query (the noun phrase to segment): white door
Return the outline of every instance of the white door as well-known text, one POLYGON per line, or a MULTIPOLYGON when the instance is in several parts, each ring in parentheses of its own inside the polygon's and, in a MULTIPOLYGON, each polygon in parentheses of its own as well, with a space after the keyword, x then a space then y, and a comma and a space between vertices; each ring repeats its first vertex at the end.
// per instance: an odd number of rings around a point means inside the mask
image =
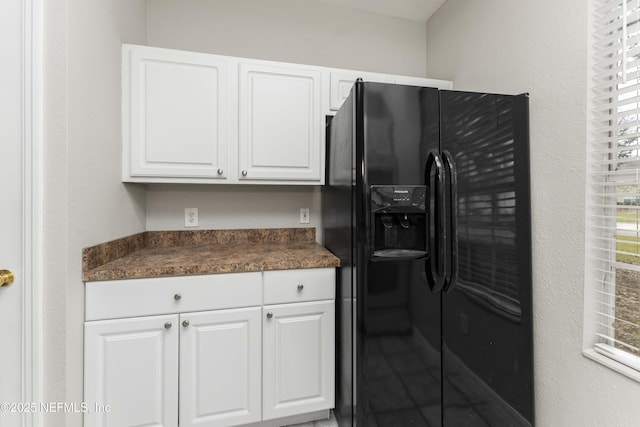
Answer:
POLYGON ((232 426, 261 421, 261 306, 248 308, 180 314, 180 427, 197 426, 203 427, 232 426))
POLYGON ((178 427, 178 386, 179 334, 178 315, 157 316, 86 322, 85 327, 85 386, 84 397, 89 409, 84 418, 84 426, 89 427, 130 427, 137 426, 178 427))
POLYGON ((144 177, 225 179, 228 175, 227 164, 227 147, 229 140, 227 120, 228 64, 226 59, 214 55, 130 45, 123 47, 123 95, 123 118, 124 128, 123 177, 125 181, 145 181, 144 177))
POLYGON ((322 167, 324 156, 324 124, 323 115, 322 72, 317 68, 296 68, 279 65, 270 65, 247 63, 241 63, 239 71, 239 160, 241 180, 275 180, 308 181, 312 183, 322 183, 322 167))
MULTIPOLYGON (((22 57, 21 39, 22 33, 21 0, 6 0, 3 4, 0 16, 0 92, 0 192, 2 200, 0 207, 0 269, 10 270, 15 276, 14 284, 0 288, 0 402, 20 402, 22 389, 21 376, 23 367, 22 360, 22 295, 23 289, 22 252, 23 248, 22 229, 23 206, 22 199, 22 57)), ((0 411, 0 427, 12 427, 21 425, 20 414, 13 414, 0 411)))
POLYGON ((375 73, 342 70, 331 71, 330 76, 330 106, 332 111, 338 111, 346 98, 348 97, 356 79, 360 78, 368 82, 393 83, 390 75, 375 73))
POLYGON ((334 301, 318 301, 312 302, 264 306, 263 322, 263 419, 266 420, 334 408, 334 301))

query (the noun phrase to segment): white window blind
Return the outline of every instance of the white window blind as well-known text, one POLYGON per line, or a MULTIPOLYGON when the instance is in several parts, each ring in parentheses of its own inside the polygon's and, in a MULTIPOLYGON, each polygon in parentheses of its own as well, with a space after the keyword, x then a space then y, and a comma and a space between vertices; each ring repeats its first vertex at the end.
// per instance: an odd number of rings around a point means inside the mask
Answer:
POLYGON ((587 240, 588 244, 586 268, 590 270, 585 276, 591 281, 585 289, 596 294, 591 296, 593 311, 588 317, 593 323, 593 336, 589 340, 597 352, 640 371, 640 95, 640 0, 593 0, 595 4, 593 22, 593 68, 590 81, 592 120, 589 138, 588 159, 587 240))

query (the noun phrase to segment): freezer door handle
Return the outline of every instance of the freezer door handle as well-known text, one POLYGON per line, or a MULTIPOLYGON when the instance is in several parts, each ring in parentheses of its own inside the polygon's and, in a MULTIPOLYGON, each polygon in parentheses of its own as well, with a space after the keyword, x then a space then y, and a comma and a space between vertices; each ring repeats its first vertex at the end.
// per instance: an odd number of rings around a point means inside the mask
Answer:
POLYGON ((429 202, 426 207, 428 215, 427 238, 428 243, 429 255, 425 262, 425 271, 428 284, 433 293, 437 293, 441 291, 445 283, 445 268, 447 255, 445 244, 445 217, 444 213, 445 178, 443 165, 441 157, 437 151, 431 151, 428 156, 425 171, 425 183, 429 188, 429 202))
POLYGON ((458 276, 458 240, 457 227, 458 223, 457 200, 457 171, 454 159, 450 152, 443 151, 442 156, 445 172, 448 177, 449 187, 448 195, 449 201, 448 206, 444 200, 443 204, 450 207, 447 217, 450 228, 449 241, 450 255, 449 259, 450 265, 447 273, 443 290, 446 293, 452 290, 456 283, 458 276))

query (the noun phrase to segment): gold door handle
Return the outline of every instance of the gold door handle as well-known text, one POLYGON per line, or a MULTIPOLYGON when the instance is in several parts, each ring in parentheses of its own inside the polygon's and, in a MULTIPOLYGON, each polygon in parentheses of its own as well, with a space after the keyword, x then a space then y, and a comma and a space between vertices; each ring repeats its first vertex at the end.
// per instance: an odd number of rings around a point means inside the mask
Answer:
POLYGON ((11 271, 7 270, 0 270, 0 287, 10 285, 14 280, 14 275, 11 271))

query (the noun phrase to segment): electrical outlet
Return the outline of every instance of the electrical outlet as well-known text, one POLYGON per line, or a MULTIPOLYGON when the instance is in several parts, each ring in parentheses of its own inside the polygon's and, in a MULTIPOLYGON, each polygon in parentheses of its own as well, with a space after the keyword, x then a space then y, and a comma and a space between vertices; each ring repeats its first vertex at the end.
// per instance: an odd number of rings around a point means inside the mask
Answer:
POLYGON ((310 220, 310 217, 309 208, 301 208, 300 211, 300 218, 299 223, 304 224, 309 224, 310 220))
POLYGON ((198 225, 198 208, 185 208, 184 211, 185 214, 184 219, 185 223, 185 227, 197 227, 198 225))

